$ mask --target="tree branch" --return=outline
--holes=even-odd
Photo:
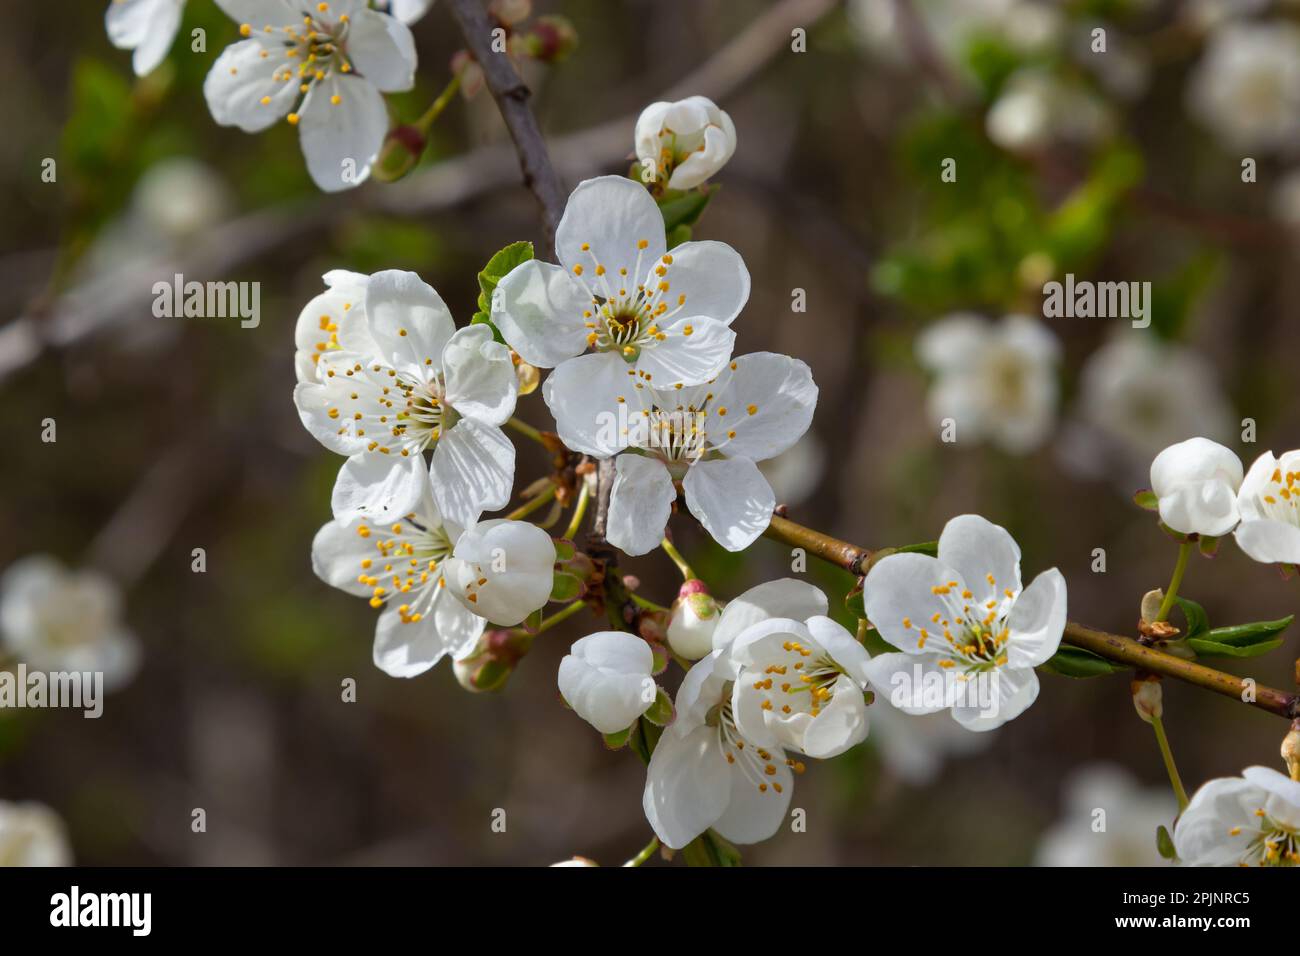
[[[1066,624],[1063,640],[1111,661],[1170,677],[1237,700],[1264,711],[1289,719],[1300,717],[1300,694],[1292,694],[1259,684],[1253,684],[1253,700],[1245,700],[1246,680],[1147,646],[1127,637],[1108,633],[1072,622]],[[875,560],[889,553],[889,549],[873,551],[850,544],[775,515],[764,535],[770,538],[801,548],[855,575],[861,576]]]
[[[525,186],[532,192],[541,207],[545,257],[553,260],[555,231],[563,211],[567,194],[551,161],[535,117],[528,104],[531,92],[519,76],[506,53],[494,51],[492,33],[494,25],[479,0],[450,0],[451,11],[471,53],[482,69],[487,86],[496,103],[515,146]]]

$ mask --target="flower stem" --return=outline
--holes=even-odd
[[[1166,620],[1172,608],[1185,571],[1192,546],[1191,542],[1182,542],[1180,547],[1178,556],[1169,586],[1166,591],[1158,612],[1155,623],[1162,622]]]
[[[506,515],[506,519],[519,520],[536,511],[554,498],[557,490],[554,484]]]
[[[1164,764],[1176,797],[1178,801],[1180,813],[1185,810],[1189,802],[1186,792],[1175,764],[1171,749],[1163,727],[1162,717],[1152,716],[1151,721]]]
[[[633,592],[629,592],[628,595],[630,599],[640,607],[649,610],[659,612],[669,612],[668,608],[656,603]]]
[[[418,119],[414,125],[426,133],[451,101],[454,96],[459,89],[462,81],[462,71],[458,70],[424,114]]]
[[[639,867],[650,859],[659,846],[659,838],[656,836],[651,838],[650,842],[635,856],[622,865],[625,867]]]
[[[545,445],[545,442],[541,432],[536,428],[513,416],[507,420],[505,424],[509,427],[538,443]]]
[[[684,580],[693,580],[696,576],[686,561],[666,536],[661,542],[660,548],[667,554],[677,567]]]
[[[578,599],[548,617],[544,618],[537,628],[535,633],[541,633],[557,625],[572,616],[585,607],[587,603],[585,599]]]
[[[586,481],[583,481],[573,515],[562,538],[573,540],[581,526],[588,506],[590,496],[589,487]]]

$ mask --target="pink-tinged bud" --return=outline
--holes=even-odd
[[[461,93],[465,99],[472,99],[483,87],[485,78],[481,67],[466,50],[459,50],[453,56],[450,63],[451,72],[461,74]]]
[[[712,638],[722,607],[708,592],[703,582],[697,579],[690,579],[681,586],[678,597],[673,606],[667,634],[669,645],[678,655],[689,660],[698,660],[713,651]]]
[[[1149,675],[1143,678],[1135,679],[1131,682],[1131,691],[1135,709],[1139,717],[1148,723],[1163,716],[1163,697],[1160,679],[1157,675]]]
[[[389,131],[376,161],[372,166],[371,176],[378,181],[387,183],[397,181],[409,173],[416,165],[424,153],[427,143],[427,138],[417,127],[403,124],[395,127]]]
[[[544,63],[558,63],[567,58],[578,47],[578,34],[570,21],[562,16],[548,15],[537,18],[530,27],[528,32],[517,37],[514,46],[518,53]]]
[[[531,644],[531,638],[504,630],[489,630],[483,634],[474,650],[469,656],[453,662],[453,669],[458,682],[467,690],[477,693],[494,692],[504,687],[519,660],[526,654]]]

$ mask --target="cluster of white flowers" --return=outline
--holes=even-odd
[[[1300,564],[1300,469],[1300,450],[1287,451],[1280,456],[1265,451],[1246,472],[1236,453],[1217,443],[1199,436],[1171,446],[1157,455],[1151,466],[1151,486],[1162,522],[1176,533],[1214,537],[1232,533],[1240,549],[1257,562],[1290,565]]]

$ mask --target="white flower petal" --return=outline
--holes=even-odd
[[[388,115],[383,96],[369,81],[356,76],[332,72],[323,79],[313,83],[303,102],[299,119],[300,142],[310,175],[318,187],[326,192],[336,192],[353,188],[365,180],[382,145],[388,129]]]
[[[340,469],[332,494],[331,503],[335,520],[347,522],[363,518],[382,523],[390,523],[412,512],[422,500],[429,484],[429,473],[421,455],[387,455],[370,452],[361,452],[351,456]]]
[[[933,683],[936,688],[946,688],[950,672],[939,665],[939,659],[931,654],[885,653],[871,657],[864,667],[870,682],[878,696],[890,706],[909,715],[925,715],[947,710],[951,704],[942,693],[927,692],[927,685]]]
[[[593,353],[563,362],[543,382],[543,398],[555,419],[557,433],[567,448],[599,458],[609,458],[628,445],[628,437],[624,432],[640,409],[634,372],[620,357],[610,353]]]
[[[386,608],[377,623],[373,653],[374,664],[381,670],[393,677],[414,677],[430,669],[445,656],[459,657],[475,645],[487,622],[466,610],[449,595],[440,592],[435,595],[432,608],[418,621],[403,623],[398,608]]]
[[[1252,835],[1258,832],[1258,820],[1254,811],[1262,808],[1267,798],[1266,792],[1256,785],[1244,779],[1235,777],[1210,780],[1197,790],[1175,824],[1173,838],[1178,857],[1187,866],[1236,866],[1246,857]]]
[[[617,275],[620,269],[626,269],[629,276],[641,276],[666,250],[663,218],[654,200],[641,184],[621,176],[603,176],[581,182],[571,194],[556,232],[556,251],[559,262],[568,271],[578,264],[592,271],[598,262],[610,273]]]
[[[1008,659],[1007,666],[1013,668],[1032,668],[1047,661],[1058,649],[1067,617],[1067,599],[1065,578],[1054,568],[1039,574],[1016,598],[1007,622],[1011,633],[1007,650]]]
[[[371,333],[386,363],[417,378],[442,370],[442,353],[456,331],[452,316],[440,295],[414,272],[387,269],[371,276],[366,288],[365,309]]]
[[[754,462],[746,458],[702,460],[691,466],[682,482],[689,510],[719,544],[731,551],[740,551],[749,546],[768,526],[776,504],[771,487]]]
[[[440,437],[434,449],[431,468],[435,497],[440,513],[464,527],[473,524],[480,512],[502,509],[509,502],[513,485],[515,462],[515,448],[499,427],[480,424],[471,419],[462,419]]]
[[[671,250],[672,261],[664,277],[670,284],[670,299],[675,302],[679,296],[685,295],[683,311],[692,315],[708,317],[729,326],[748,301],[751,287],[750,275],[740,254],[726,243],[712,240],[687,241]]]
[[[622,454],[616,460],[616,475],[611,492],[607,533],[609,542],[633,557],[656,549],[663,537],[677,493],[667,468],[659,459],[633,454]]]
[[[695,316],[676,320],[660,329],[665,339],[643,347],[636,364],[637,370],[646,374],[656,389],[671,388],[677,384],[698,385],[717,377],[725,368],[734,348],[735,333],[723,323],[706,317]]]
[[[107,10],[105,18],[108,36],[113,45],[120,49],[134,49],[133,69],[137,76],[145,76],[160,64],[171,46],[179,26],[184,0],[113,0]]]
[[[435,0],[390,0],[388,5],[391,15],[408,24],[414,23],[424,16]]]
[[[361,9],[351,16],[347,40],[347,54],[355,70],[381,92],[405,91],[413,86],[417,60],[414,40],[409,29],[401,19],[366,9]]]
[[[817,759],[827,759],[840,755],[867,738],[869,726],[868,710],[862,689],[849,677],[842,675],[832,684],[832,695],[830,701],[822,706],[817,716],[812,718],[802,738],[800,749],[805,755]]]
[[[869,680],[866,668],[870,656],[852,633],[829,617],[822,615],[817,615],[808,618],[805,623],[813,639],[822,647],[847,675],[856,681],[863,689]]]
[[[657,693],[656,683],[651,675],[654,664],[652,651],[646,641],[629,633],[609,631],[588,635],[573,644],[569,654],[562,659],[558,675],[558,684],[561,695],[577,714],[603,734],[612,734],[626,729],[654,703]]]
[[[584,312],[592,310],[592,298],[568,271],[559,266],[537,260],[528,260],[512,270],[498,284],[491,301],[491,318],[505,340],[525,361],[542,368],[553,368],[585,351],[588,332]]]
[[[730,766],[730,797],[725,810],[713,825],[714,829],[727,840],[739,844],[750,844],[760,842],[773,836],[784,823],[793,791],[793,774],[780,750],[774,750],[769,765],[775,768],[775,773],[763,776],[761,782],[752,781],[739,767],[739,763]]]
[[[499,626],[515,626],[546,604],[552,591],[556,550],[552,539],[544,530],[531,523],[506,519],[492,519],[467,528],[456,543],[452,558],[444,562],[443,571],[448,589],[465,608]]]
[[[1016,669],[1005,665],[992,672],[996,677],[997,700],[992,703],[991,712],[974,704],[953,707],[952,711],[954,719],[969,730],[979,732],[993,730],[1018,716],[1036,700],[1040,686],[1036,672],[1032,668]]]
[[[736,144],[734,129],[729,132],[719,127],[710,127],[703,132],[704,140],[700,149],[691,153],[685,161],[675,167],[668,183],[669,189],[688,190],[700,185],[720,169],[729,159],[734,152]]]
[[[338,408],[335,402],[336,390],[327,385],[315,382],[301,382],[294,387],[293,399],[304,427],[329,450],[346,456],[365,451],[368,441],[363,437],[358,437],[352,429],[340,426],[338,417],[330,417],[329,410]],[[336,353],[330,355],[344,355],[349,353]]]
[[[491,330],[485,323],[461,328],[452,336],[443,352],[443,364],[445,376],[445,400],[460,414],[490,425],[503,425],[515,411],[518,381],[508,348],[493,339]]]
[[[313,541],[311,554],[313,571],[325,583],[353,595],[370,598],[374,587],[359,580],[364,572],[363,561],[372,560],[376,552],[373,541],[360,535],[357,528],[365,522],[359,521],[346,522],[334,520],[324,525],[317,533]]]
[[[785,578],[761,584],[744,592],[728,603],[719,619],[713,638],[715,650],[724,650],[748,627],[771,618],[787,618],[799,621],[826,614],[828,607],[827,598],[821,590],[805,582],[790,578]]]
[[[1005,529],[978,515],[969,514],[955,517],[946,524],[938,542],[938,560],[946,567],[958,572],[979,601],[988,596],[1000,596],[1006,588],[1017,592],[1021,587],[1019,546]]]
[[[808,430],[817,401],[818,391],[807,364],[777,353],[761,352],[738,356],[732,364],[733,369],[710,406],[715,417],[710,424],[710,444],[725,448],[726,455],[748,458],[756,462],[772,458],[791,448]],[[712,434],[715,428],[725,434]],[[736,437],[727,437],[733,430]]]
[[[268,128],[289,113],[299,94],[297,82],[281,82],[274,77],[283,66],[283,61],[273,57],[262,57],[266,47],[259,40],[249,39],[228,46],[213,64],[204,82],[204,94],[214,121],[223,126],[236,126],[246,132],[257,132]]]
[[[947,616],[947,607],[934,589],[948,587],[951,578],[948,570],[936,558],[916,553],[900,553],[886,556],[877,562],[868,573],[864,587],[864,603],[867,616],[882,637],[893,646],[909,654],[924,654],[938,648],[928,640],[942,641],[941,631],[930,621],[936,613]],[[923,638],[928,642],[921,646]]]
[[[731,796],[731,776],[721,748],[717,728],[701,725],[684,734],[664,733],[651,756],[643,798],[643,808],[650,825],[663,844],[673,849],[681,849],[715,823],[726,810]],[[708,664],[707,658],[695,667]]]
[[[1150,475],[1153,492],[1158,496],[1161,519],[1175,531],[1216,536],[1227,533],[1236,525],[1239,517],[1236,495],[1243,482],[1243,470],[1239,458],[1226,447],[1204,438],[1193,438],[1164,449],[1153,461]]]

